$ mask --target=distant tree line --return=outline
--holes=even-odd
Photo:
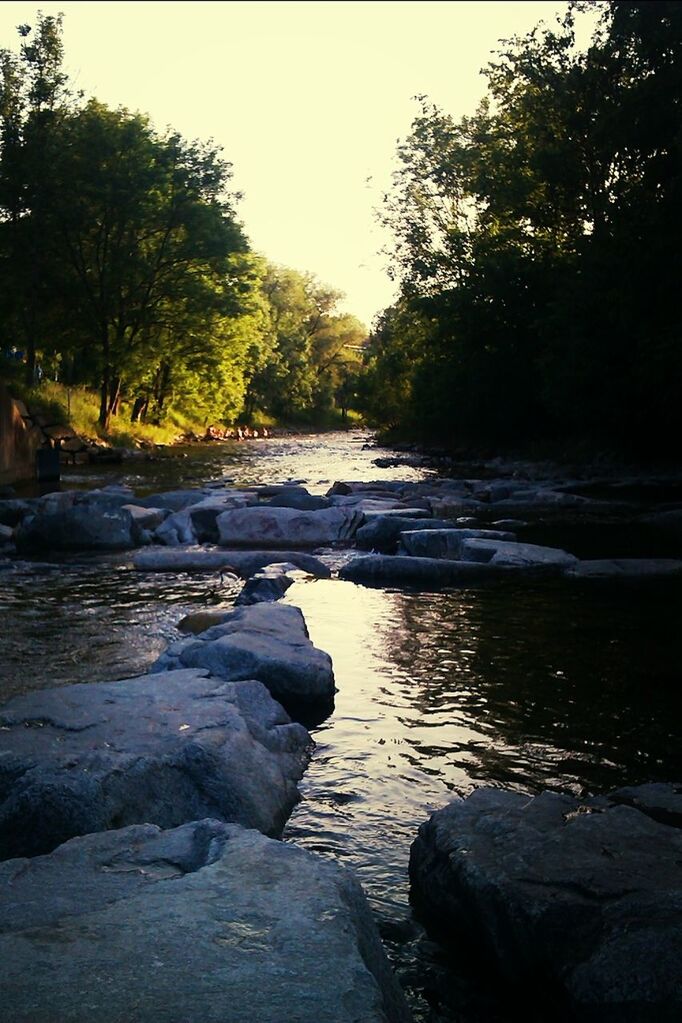
[[[230,190],[231,168],[212,143],[189,142],[174,132],[159,133],[145,116],[72,94],[63,68],[62,18],[38,14],[35,26],[20,26],[20,50],[0,50],[0,350],[22,353],[27,385],[35,381],[37,368],[66,382],[96,388],[100,396],[100,425],[105,429],[124,406],[131,418],[160,422],[173,401],[198,418],[232,421],[265,412],[277,418],[317,420],[335,409],[346,414],[367,332],[355,318],[335,311],[341,295],[321,285],[314,277],[272,265],[252,251],[235,211],[239,196]]]
[[[487,69],[488,94],[474,114],[457,121],[424,99],[409,136],[398,149],[399,168],[381,215],[393,233],[392,270],[401,287],[398,301],[383,313],[372,335],[365,384],[365,404],[377,424],[427,439],[442,438],[456,448],[517,448],[542,439],[556,447],[579,444],[630,454],[677,454],[682,424],[682,329],[679,250],[682,225],[682,3],[647,2],[572,3],[563,22],[507,43]],[[576,21],[589,11],[599,16],[590,46],[575,47]]]

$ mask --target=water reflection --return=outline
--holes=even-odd
[[[335,714],[314,733],[319,747],[303,783],[304,800],[291,817],[285,838],[343,860],[357,870],[386,935],[402,929],[402,937],[390,945],[397,968],[409,974],[423,953],[424,939],[411,933],[406,873],[409,849],[421,821],[456,794],[466,794],[476,785],[489,784],[527,790],[602,791],[624,783],[680,776],[680,691],[676,683],[680,660],[675,594],[659,587],[630,592],[581,590],[562,583],[429,594],[377,590],[335,580],[320,580],[290,589],[286,601],[302,607],[313,640],[332,654],[338,688]],[[480,1003],[471,1020],[493,1019],[492,1008],[482,1015]],[[427,1019],[422,998],[413,1002],[419,1019]],[[426,972],[434,970],[434,952],[428,952]]]

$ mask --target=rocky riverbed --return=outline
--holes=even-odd
[[[19,630],[31,618],[45,666],[42,678],[8,679],[6,691],[20,694],[3,707],[3,784],[6,854],[51,871],[59,840],[90,833],[126,837],[120,829],[151,821],[166,829],[201,820],[236,822],[276,836],[302,791],[284,837],[312,854],[337,857],[353,867],[366,888],[390,956],[417,1020],[496,1020],[588,1017],[583,1003],[564,994],[557,978],[568,974],[558,958],[535,994],[510,982],[517,949],[503,943],[484,913],[473,914],[473,897],[448,882],[432,900],[448,913],[432,913],[424,893],[441,870],[413,852],[414,893],[430,937],[405,903],[408,850],[429,813],[487,783],[515,797],[548,789],[574,800],[566,815],[598,810],[612,839],[610,852],[629,871],[628,835],[595,800],[619,784],[679,780],[675,677],[677,634],[673,624],[682,568],[676,481],[587,481],[565,476],[519,478],[520,468],[472,477],[399,468],[392,459],[374,481],[350,477],[325,486],[318,478],[205,479],[192,487],[146,493],[119,480],[116,485],[0,503],[4,534],[5,611]],[[97,621],[89,622],[90,666],[75,656],[73,670],[50,673],[50,651],[40,647],[41,626],[48,622],[34,598],[61,589],[54,616],[72,579],[76,599],[91,578],[95,619],[122,583],[136,616],[152,609],[134,671],[152,671],[126,681],[106,657]],[[588,1018],[647,1020],[678,998],[664,964],[655,977],[641,965],[639,986],[603,985]],[[402,1019],[406,1011],[366,929],[348,922],[363,964],[349,1006],[370,976],[381,992],[366,1019]],[[675,817],[647,837],[650,864],[661,863],[660,903],[677,898],[674,878],[666,866],[677,838]],[[644,895],[627,919],[646,939],[653,964],[657,941],[675,947],[678,932],[648,922]],[[550,832],[554,875],[572,887],[573,830]],[[54,657],[82,639],[84,605],[74,600],[71,638],[63,632]],[[449,812],[448,850],[468,841],[455,811]],[[27,1011],[18,965],[12,976],[17,1020]],[[482,936],[461,954],[462,921]],[[512,872],[503,905],[512,905],[518,876]],[[125,611],[118,644],[121,648],[132,637]],[[29,652],[6,660],[28,673]],[[522,828],[511,840],[536,855]],[[305,725],[318,745],[308,771],[302,775],[312,744]],[[300,861],[316,887],[314,858]],[[668,814],[676,789],[658,796]],[[487,803],[475,820],[495,823]],[[185,614],[184,639],[172,630]],[[497,830],[508,827],[505,803]],[[145,979],[144,1004],[155,995]],[[281,926],[270,916],[266,932]]]

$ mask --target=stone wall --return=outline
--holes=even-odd
[[[45,439],[41,429],[32,422],[23,403],[13,398],[0,382],[0,483],[11,483],[17,480],[32,478],[35,474],[36,451],[43,445]]]

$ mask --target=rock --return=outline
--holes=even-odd
[[[0,524],[0,545],[4,545],[13,542],[14,531],[11,527]]]
[[[641,518],[641,521],[647,525],[673,538],[678,538],[682,537],[682,508],[676,508],[649,514]]]
[[[379,517],[400,517],[414,519],[431,519],[431,512],[427,508],[411,507],[402,505],[392,508],[377,510],[365,507],[364,501],[361,508],[367,522],[371,522]]]
[[[401,532],[401,552],[418,557],[440,558],[459,560],[464,541],[473,538],[489,539],[506,541],[515,539],[514,534],[501,531],[469,528],[426,530],[420,528]]]
[[[197,537],[194,531],[192,519],[188,510],[183,510],[170,514],[154,532],[154,537],[156,541],[166,546],[174,546],[193,545],[197,543]]]
[[[16,548],[22,553],[50,551],[72,551],[81,550],[110,551],[131,549],[143,542],[140,531],[131,514],[121,508],[102,508],[95,505],[80,504],[54,512],[43,512],[26,517],[16,531]]]
[[[0,524],[13,528],[20,523],[25,516],[33,511],[32,503],[24,500],[12,498],[0,501]]]
[[[203,490],[194,489],[173,491],[149,495],[143,498],[136,499],[136,503],[141,506],[151,508],[165,508],[173,512],[181,511],[190,506],[204,500],[209,495]]]
[[[296,547],[310,547],[350,540],[363,518],[354,510],[335,508],[307,512],[288,508],[253,507],[226,511],[217,518],[221,546],[242,547],[255,545],[265,548],[284,544]]]
[[[388,554],[394,553],[398,547],[401,532],[413,529],[415,524],[414,518],[400,515],[381,515],[371,519],[357,530],[355,538],[358,548],[377,551]],[[452,528],[452,523],[446,519],[419,519],[419,529],[437,529]]]
[[[246,583],[235,601],[235,606],[247,606],[258,603],[271,602],[281,599],[295,580],[296,566],[290,563],[275,563],[267,566],[261,571],[252,576]]]
[[[204,670],[162,672],[111,683],[81,684],[34,692],[14,698],[0,709],[3,738],[0,760],[0,858],[43,854],[74,835],[148,821],[166,828],[209,815],[278,835],[298,797],[296,786],[307,760],[311,740],[302,725],[292,723],[261,683],[252,680],[233,683],[207,676]]]
[[[575,556],[562,550],[532,544],[471,538],[463,541],[460,555],[463,560],[477,561],[495,566],[532,570],[548,574],[561,573],[572,566],[577,564],[578,560]]]
[[[288,508],[307,511],[311,511],[318,510],[330,507],[330,503],[329,498],[310,495],[306,489],[301,487],[293,487],[289,488],[283,487],[268,502],[268,506],[275,507]]]
[[[534,798],[505,790],[477,789],[467,800],[458,800],[433,815],[420,829],[409,860],[413,892],[427,915],[470,944],[474,940],[494,958],[500,971],[522,992],[529,1018],[570,1019],[586,1023],[672,1023],[682,1017],[682,874],[682,832],[656,822],[629,806],[588,806],[571,797],[546,792]]]
[[[126,504],[121,507],[130,513],[134,521],[139,527],[144,529],[153,530],[160,526],[170,513],[168,509],[144,507],[132,504]]]
[[[484,503],[468,497],[457,497],[454,493],[452,496],[436,497],[431,498],[430,503],[432,514],[436,517],[451,519],[474,514],[488,511],[488,505]]]
[[[47,856],[5,862],[0,868],[0,982],[3,992],[3,1018],[8,1023],[203,1023],[385,1023],[409,1023],[409,1013],[387,961],[366,900],[353,874],[334,863],[301,849],[216,820],[198,820],[164,832],[148,823],[72,840]]]
[[[339,578],[350,581],[372,584],[380,586],[399,584],[407,584],[428,589],[444,586],[459,586],[479,583],[505,574],[508,570],[480,563],[408,556],[375,554],[371,554],[354,558],[339,570]]]
[[[133,558],[133,566],[140,571],[161,572],[198,572],[233,571],[243,578],[247,579],[273,562],[290,562],[297,568],[316,577],[327,578],[331,575],[330,569],[314,556],[298,551],[264,550],[260,551],[248,550],[213,550],[199,547],[181,549],[151,550],[136,553]]]
[[[665,558],[623,558],[579,561],[567,569],[566,574],[569,578],[581,580],[629,580],[638,581],[655,580],[682,576],[682,560]]]
[[[660,823],[682,829],[682,785],[676,785],[669,783],[649,783],[637,786],[624,787],[609,794],[609,801],[616,803],[622,803],[635,808]]]
[[[217,497],[209,497],[189,507],[186,512],[191,522],[191,529],[199,542],[217,543],[219,539],[217,520],[218,515],[230,508],[245,507],[255,503],[255,496],[249,493],[236,491]]]
[[[298,608],[274,603],[261,603],[235,609],[221,625],[215,626],[193,639],[185,639],[172,644],[153,666],[152,671],[167,671],[183,667],[206,668],[215,676],[230,681],[257,679],[267,687],[274,698],[283,704],[294,716],[308,710],[324,712],[325,717],[333,705],[334,679],[330,656],[311,644],[302,613]]]
[[[206,631],[213,626],[221,624],[230,616],[232,610],[224,610],[222,611],[200,611],[191,613],[180,620],[177,625],[178,630],[181,632],[195,635]]]

